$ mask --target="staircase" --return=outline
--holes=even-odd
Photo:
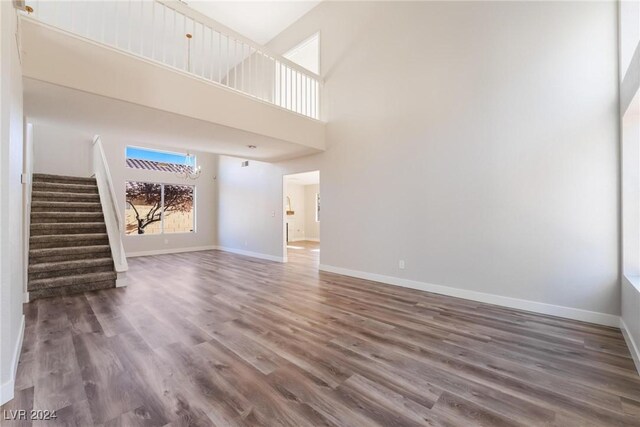
[[[66,295],[100,289],[116,287],[116,276],[97,186],[95,178],[34,174],[32,188],[31,220],[29,246],[28,289],[30,300],[41,298]]]

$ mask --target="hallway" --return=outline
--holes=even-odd
[[[316,270],[319,266],[320,248],[320,242],[307,241],[287,242],[287,251],[288,263],[292,263],[294,265],[313,266]]]

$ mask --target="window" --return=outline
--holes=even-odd
[[[194,232],[194,199],[195,187],[188,185],[163,184],[142,182],[136,182],[128,181],[126,185],[126,204],[125,219],[126,227],[125,234],[130,235],[172,233],[185,233]]]
[[[318,193],[316,193],[316,201],[315,218],[316,222],[320,222],[320,194]]]
[[[283,55],[287,59],[303,67],[316,74],[319,74],[319,59],[320,33],[318,32],[291,49]]]
[[[173,153],[149,149],[132,147],[126,147],[126,166],[130,168],[139,169],[161,171],[172,172],[177,173],[182,172],[186,167],[190,171],[194,170],[196,166],[196,157],[187,153]]]

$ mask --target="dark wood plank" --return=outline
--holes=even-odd
[[[640,381],[620,330],[407,289],[318,271],[318,243],[296,242],[290,245],[288,265],[216,251],[207,251],[130,259],[129,287],[37,301],[25,306],[27,323],[16,383],[16,398],[1,409],[57,410],[58,418],[46,425],[161,426],[472,426],[477,425],[640,426]],[[6,425],[36,425],[25,420]]]

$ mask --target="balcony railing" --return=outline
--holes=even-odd
[[[26,4],[34,10],[28,15],[43,23],[71,33],[153,61],[297,113],[315,119],[320,119],[320,77],[281,56],[270,53],[263,47],[237,35],[226,33],[201,17],[188,16],[189,9],[177,2],[148,0],[76,1],[52,1],[28,0]]]

